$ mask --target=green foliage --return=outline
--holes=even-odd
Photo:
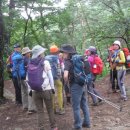
[[[22,44],[22,46],[29,46],[31,49],[34,45],[39,44],[49,48],[50,45],[54,43],[59,46],[64,43],[69,43],[75,46],[77,50],[80,54],[83,54],[85,49],[91,45],[96,46],[99,51],[98,52],[105,62],[107,55],[107,47],[111,45],[113,41],[118,39],[122,41],[123,46],[130,46],[130,9],[129,4],[130,6],[130,0],[87,0],[89,1],[83,0],[69,0],[65,8],[59,8],[54,5],[56,1],[50,0],[36,0],[38,1],[30,0],[22,0],[24,1],[15,0],[14,6],[8,6],[10,1],[4,0],[2,4],[2,12],[4,16],[5,30],[9,40],[6,44],[8,43],[9,49],[12,50],[14,42],[18,42]],[[104,75],[106,74],[106,70],[103,74]],[[24,16],[23,14],[24,11]]]

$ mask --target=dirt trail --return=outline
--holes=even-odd
[[[89,106],[90,110],[92,127],[87,130],[130,130],[130,75],[129,73],[126,77],[126,85],[128,97],[128,101],[122,103],[119,99],[119,93],[108,93],[108,89],[110,92],[109,85],[109,78],[107,77],[101,80],[102,81],[97,81],[96,87],[101,93],[103,97],[112,102],[122,106],[123,107],[123,111],[121,112],[109,105],[105,103],[101,105],[95,107],[90,105],[92,104],[90,97],[88,98],[89,102]],[[29,115],[25,112],[23,111],[22,107],[14,105],[14,90],[12,82],[8,80],[9,81],[5,81],[5,97],[9,99],[5,104],[0,105],[0,130],[37,130],[37,125],[36,114]],[[72,111],[71,106],[65,106],[66,111],[65,115],[56,115],[57,125],[58,123],[59,130],[71,130],[73,123],[73,115]],[[46,130],[49,130],[49,123],[47,115],[45,115],[46,117]],[[83,129],[86,130],[88,129]]]

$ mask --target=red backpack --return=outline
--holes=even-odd
[[[94,58],[93,67],[92,65],[91,72],[95,75],[103,74],[102,73],[104,64],[103,63],[102,59],[97,55],[95,55]]]
[[[126,67],[130,68],[130,52],[128,48],[124,48],[121,50],[123,50],[126,60]]]

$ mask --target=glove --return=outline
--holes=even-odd
[[[54,93],[55,95],[55,90],[53,89],[51,89],[53,95]]]
[[[32,90],[30,90],[29,95],[30,96],[32,97]]]
[[[119,60],[115,60],[115,63],[119,63]]]

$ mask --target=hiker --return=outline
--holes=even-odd
[[[45,120],[46,122],[45,113],[44,115],[45,109],[44,104],[45,103],[46,108],[48,113],[50,124],[51,130],[58,130],[57,126],[56,128],[56,123],[54,115],[53,106],[52,93],[54,94],[55,92],[54,83],[51,68],[51,67],[48,61],[44,59],[44,53],[46,50],[46,49],[39,45],[37,45],[33,47],[32,52],[32,57],[29,64],[28,63],[27,76],[27,81],[29,85],[30,89],[32,89],[32,96],[34,99],[35,104],[36,106],[38,118],[38,126],[39,130],[45,130]],[[44,103],[43,102],[44,100]]]
[[[11,56],[12,66],[11,71],[12,69],[12,78],[15,89],[15,101],[17,102],[14,102],[18,105],[22,105],[22,101],[21,90],[21,81],[24,80],[26,75],[25,72],[23,57],[21,53],[21,47],[18,43],[14,45],[14,51],[12,55]]]
[[[75,49],[70,45],[66,44],[64,45],[62,45],[61,49],[60,47],[60,52],[64,53],[63,54],[64,60],[64,64],[65,68],[64,69],[64,80],[65,84],[67,84],[70,88],[72,101],[72,105],[74,117],[74,128],[71,129],[73,130],[82,130],[82,127],[90,128],[90,115],[88,105],[88,103],[86,99],[85,91],[85,87],[80,85],[79,84],[75,82],[74,77],[74,73],[72,59],[71,61],[72,56],[76,53]],[[80,108],[82,109],[84,117],[84,120],[82,121],[80,112]]]
[[[66,84],[64,84],[64,78],[62,78],[62,83],[64,87],[66,98],[66,104],[69,105],[71,104],[71,100],[70,89],[68,85]],[[59,58],[61,66],[62,77],[63,77],[64,71],[64,63],[63,54],[61,53],[59,53]]]
[[[28,90],[28,85],[24,79],[21,83],[22,83],[21,91],[22,95],[23,110],[24,109],[26,111],[28,111],[28,114],[31,114],[36,112],[36,108],[32,97],[30,96],[29,95],[29,91],[30,91],[32,90]],[[30,51],[29,47],[25,47],[22,49],[22,53],[24,62],[25,71],[27,74],[27,69],[29,61],[30,61],[31,55],[31,49]]]
[[[120,40],[119,42],[118,40],[114,42],[113,45],[115,52],[114,51],[113,62],[113,67],[115,67],[117,71],[117,75],[118,85],[120,89],[121,93],[121,99],[125,101],[127,101],[126,89],[125,88],[124,84],[124,80],[126,72],[125,61],[125,57],[124,53],[121,49],[121,45]]]
[[[109,62],[110,68],[110,79],[112,86],[112,91],[113,93],[118,92],[119,89],[117,77],[117,72],[116,68],[113,68],[113,64],[112,59],[114,55],[114,49],[112,45],[108,50],[109,52],[108,51],[109,54],[107,60]]]
[[[91,72],[92,76],[92,81],[90,85],[89,83],[88,90],[92,93],[93,93],[98,96],[101,97],[101,96],[97,90],[96,90],[94,82],[95,82],[97,74],[96,76],[95,72],[94,74],[92,70],[93,70],[94,67],[96,70],[97,66],[95,63],[95,57],[99,55],[97,55],[97,50],[94,46],[90,46],[87,51],[88,62],[90,63]],[[92,98],[93,102],[93,106],[96,106],[98,105],[103,101],[99,98],[98,98],[95,96],[91,94],[90,94]]]
[[[50,48],[50,55],[48,55],[44,58],[50,62],[52,73],[54,81],[55,87],[57,91],[57,95],[58,96],[54,97],[54,99],[53,103],[54,111],[56,114],[60,114],[61,115],[65,113],[65,111],[63,107],[63,85],[61,81],[62,77],[61,68],[60,62],[58,54],[59,54],[59,49],[56,45],[52,45]],[[55,102],[59,103],[58,104],[58,108],[56,108],[56,104]]]

